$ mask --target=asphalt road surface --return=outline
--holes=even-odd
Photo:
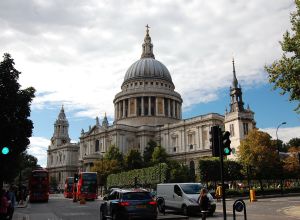
[[[66,199],[61,195],[51,195],[48,203],[37,203],[29,204],[24,208],[16,208],[15,211],[14,220],[99,220],[99,208],[102,200],[90,201],[83,205],[79,204],[79,202],[73,203],[71,199]],[[256,220],[260,219],[265,220],[281,220],[285,219],[289,220],[296,219],[300,219],[300,196],[296,197],[282,197],[265,199],[261,199],[256,202],[251,203],[246,200],[247,216],[247,220]],[[217,209],[215,214],[213,217],[209,217],[206,219],[223,219],[222,204],[220,201],[217,205]],[[174,219],[180,219],[180,213],[176,213],[171,211],[167,211],[166,216],[162,216],[159,218]],[[232,205],[234,201],[231,200],[226,202],[227,208],[227,219],[233,219],[232,210]],[[201,216],[193,216],[188,219],[192,220],[201,219]],[[241,213],[237,213],[237,219],[244,219]]]

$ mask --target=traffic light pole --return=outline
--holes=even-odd
[[[227,218],[226,209],[225,192],[224,175],[224,169],[223,154],[223,150],[222,135],[219,130],[219,145],[220,161],[220,166],[221,176],[222,190],[221,188],[222,192],[222,196],[223,212],[223,216],[224,220],[228,219]]]

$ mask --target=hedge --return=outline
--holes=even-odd
[[[161,182],[165,182],[166,180],[168,166],[164,163],[161,163],[157,165],[152,167],[151,167],[139,169],[135,169],[130,171],[118,173],[116,174],[110,174],[107,178],[107,186],[108,188],[115,187],[133,187],[135,183],[135,178],[137,178],[137,183],[138,185],[147,186],[153,186]]]

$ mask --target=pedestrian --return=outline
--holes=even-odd
[[[5,220],[7,216],[7,211],[9,204],[9,203],[5,195],[5,191],[6,190],[2,189],[0,191],[0,220]]]
[[[12,220],[13,215],[14,211],[15,203],[16,201],[15,190],[13,186],[11,186],[7,194],[7,196],[8,198],[6,199],[10,200],[9,206],[7,211],[7,215],[9,220]]]
[[[198,204],[199,204],[202,215],[202,220],[206,220],[206,216],[208,212],[209,202],[209,200],[207,196],[208,190],[206,188],[202,188],[200,192],[200,194],[198,200]]]

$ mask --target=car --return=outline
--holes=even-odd
[[[100,206],[100,219],[102,220],[111,219],[116,220],[121,219],[119,220],[128,219],[147,219],[152,220],[157,219],[157,205],[156,201],[152,199],[150,192],[142,190],[119,189],[115,189],[112,193],[102,199],[105,201]]]
[[[200,183],[166,183],[162,184],[157,184],[157,202],[158,210],[163,213],[165,212],[165,209],[181,210],[183,214],[187,216],[193,213],[201,212],[200,207],[197,201],[198,200],[200,191],[204,186]],[[216,205],[215,201],[210,193],[208,193],[207,196],[209,200],[209,206],[208,215],[213,215],[216,209]]]

